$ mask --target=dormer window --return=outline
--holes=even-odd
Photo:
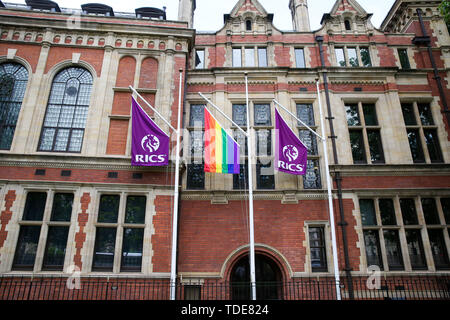
[[[345,30],[350,31],[348,30],[352,30],[351,25],[351,21],[348,19],[346,19],[344,20]]]
[[[246,31],[252,31],[252,21],[250,20],[246,20]]]

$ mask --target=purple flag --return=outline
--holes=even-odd
[[[283,119],[275,107],[276,119],[275,129],[276,133],[276,144],[275,148],[276,152],[275,156],[276,164],[276,170],[295,175],[305,175],[307,166],[307,148],[288,126]]]
[[[170,139],[153,121],[143,110],[136,101],[132,97],[132,148],[131,152],[132,160],[131,162],[132,166],[167,166],[169,158],[169,147]]]

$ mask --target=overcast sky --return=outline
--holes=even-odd
[[[111,6],[115,11],[122,12],[134,12],[135,8],[146,7],[154,7],[161,8],[167,6],[167,19],[172,20],[176,20],[178,15],[178,6],[179,0],[91,0],[93,1],[85,0],[80,1],[76,0],[53,0],[63,8],[80,8],[80,4],[91,3],[102,3]],[[239,0],[197,0],[197,8],[195,12],[194,23],[194,27],[199,31],[217,31],[223,27],[223,15],[230,13],[234,6]],[[268,13],[274,13],[274,26],[281,30],[293,30],[292,21],[288,5],[290,0],[258,0]],[[369,13],[373,14],[372,21],[373,25],[378,28],[392,6],[395,0],[358,0],[361,6]],[[329,13],[336,0],[308,0],[311,26],[312,30],[316,30],[320,28],[320,22],[324,13]],[[19,3],[24,4],[25,0],[3,0],[4,3]]]

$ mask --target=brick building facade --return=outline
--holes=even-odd
[[[159,282],[167,284],[170,273],[174,170],[173,162],[166,168],[139,168],[130,166],[130,84],[176,127],[180,68],[183,76],[183,162],[180,187],[177,269],[180,297],[202,298],[209,283],[233,287],[229,283],[248,282],[248,203],[246,161],[253,163],[257,282],[294,283],[310,278],[327,279],[334,275],[323,151],[320,141],[284,111],[280,112],[309,148],[307,175],[301,178],[274,171],[274,98],[319,133],[321,129],[316,83],[319,78],[329,144],[330,171],[332,175],[339,263],[345,294],[351,298],[355,279],[367,279],[369,267],[378,266],[385,278],[403,276],[420,279],[435,276],[448,277],[450,246],[450,147],[448,110],[450,49],[450,33],[438,10],[439,1],[396,1],[379,29],[371,25],[371,15],[354,0],[340,0],[323,16],[320,30],[310,31],[307,0],[290,0],[294,31],[281,31],[272,24],[273,18],[256,0],[240,0],[224,18],[224,27],[216,32],[197,32],[192,30],[196,0],[180,0],[179,21],[167,21],[163,10],[139,8],[135,14],[114,12],[107,6],[86,6],[80,11],[61,9],[51,1],[31,1],[28,7],[8,4],[0,10],[0,67],[2,115],[0,127],[0,272],[4,278],[66,276],[77,269],[83,277],[102,279],[112,277]],[[202,92],[240,125],[249,123],[256,151],[248,157],[242,152],[241,175],[203,173],[203,100],[197,92]],[[245,149],[246,139],[217,112],[213,114]],[[249,79],[250,120],[245,117],[245,71]],[[259,297],[285,299],[286,289],[274,288]],[[231,290],[219,298],[248,298],[246,291]],[[166,132],[169,128],[156,117],[156,121]],[[42,11],[42,2],[54,6]]]

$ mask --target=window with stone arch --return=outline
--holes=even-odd
[[[45,117],[38,149],[39,151],[62,152],[72,152],[77,153],[81,152],[90,99],[93,83],[93,77],[89,71],[81,67],[68,67],[59,72],[55,77],[53,81]]]
[[[18,118],[21,108],[28,80],[28,71],[24,66],[18,63],[10,62],[0,64],[0,150],[10,150],[12,143]]]

